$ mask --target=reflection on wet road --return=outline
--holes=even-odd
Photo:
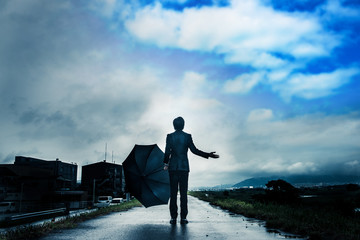
[[[132,209],[126,212],[116,213],[101,217],[81,223],[77,228],[54,232],[48,236],[41,239],[43,240],[96,239],[108,239],[112,240],[119,239],[132,239],[136,240],[145,239],[242,239],[261,240],[284,239],[287,237],[276,233],[271,233],[267,232],[265,227],[258,221],[249,221],[244,217],[237,215],[231,215],[227,212],[211,206],[207,203],[189,196],[189,213],[188,217],[189,225],[180,225],[178,222],[175,226],[168,223],[170,218],[167,204],[148,208],[141,207]]]

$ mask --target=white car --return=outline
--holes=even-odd
[[[15,204],[14,202],[0,202],[0,212],[5,213],[15,212],[16,211]]]
[[[118,204],[124,202],[123,198],[113,198],[112,203],[113,204]]]
[[[108,207],[112,201],[112,197],[110,196],[99,196],[96,203],[95,202],[95,206],[100,208],[103,207]]]

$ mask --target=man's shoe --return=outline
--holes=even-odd
[[[188,220],[186,219],[181,219],[181,222],[179,223],[184,224],[188,224]]]
[[[176,224],[176,219],[171,219],[170,222],[170,224]]]

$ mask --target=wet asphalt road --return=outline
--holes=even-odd
[[[261,222],[249,220],[239,215],[232,215],[227,212],[212,206],[205,202],[189,196],[189,214],[188,216],[189,224],[185,225],[178,223],[175,225],[169,225],[169,211],[167,205],[156,206],[148,208],[141,207],[135,208],[125,212],[115,213],[81,223],[77,228],[57,231],[41,239],[44,240],[64,240],[77,239],[96,240],[101,239],[112,240],[125,239],[130,240],[153,239],[233,239],[256,240],[262,240],[285,239],[286,236],[276,233],[268,233]]]

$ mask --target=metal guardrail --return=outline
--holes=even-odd
[[[11,216],[6,219],[6,220],[10,221],[25,220],[37,217],[56,214],[62,213],[66,213],[67,211],[67,209],[65,208],[59,208],[57,209],[50,210],[35,212],[22,214],[16,215]]]

